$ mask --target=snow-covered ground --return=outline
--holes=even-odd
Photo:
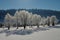
[[[14,28],[12,28],[9,30],[7,30],[7,28],[2,29],[4,28],[0,28],[0,40],[60,40],[60,25],[57,25],[53,27],[41,27],[40,25],[40,28],[36,28],[35,26],[31,28],[26,28],[25,31],[22,27],[18,29]]]

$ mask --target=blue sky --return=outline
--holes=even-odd
[[[0,0],[0,9],[12,9],[16,8],[14,9],[24,8],[31,9],[32,8],[45,9],[55,10],[59,10],[60,12],[60,0]]]

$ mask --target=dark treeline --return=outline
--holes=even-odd
[[[51,10],[39,9],[18,9],[18,11],[22,10],[26,10],[33,13],[34,14],[38,14],[42,16],[46,16],[45,17],[54,15],[60,20],[60,11]],[[17,9],[9,9],[5,10],[0,10],[0,22],[4,22],[4,18],[7,13],[11,13],[9,14],[14,15]],[[60,23],[60,21],[58,22]]]

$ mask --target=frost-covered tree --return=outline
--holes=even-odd
[[[17,22],[16,23],[16,18],[17,17],[13,16],[11,18],[11,26],[17,26],[16,25]],[[15,25],[14,25],[14,24],[15,24]]]
[[[5,21],[4,19],[5,23],[5,26],[7,26],[9,31],[11,23],[11,16],[8,12],[6,16],[5,17]]]
[[[32,20],[33,14],[31,13],[29,13],[27,21],[27,24],[30,26],[32,26]]]
[[[29,12],[27,11],[23,10],[19,12],[20,14],[20,21],[22,22],[20,22],[24,27],[25,30],[28,20],[29,14]]]
[[[51,16],[51,22],[52,26],[56,26],[55,25],[58,21],[57,17],[55,16]]]
[[[32,20],[30,19],[32,19],[32,15],[34,14],[27,12],[26,11],[27,15],[27,25],[31,26],[30,25],[32,24]]]
[[[31,20],[32,16],[31,17],[32,13],[27,12],[29,11],[22,10],[20,11],[16,11],[16,12],[13,17],[16,19],[14,19],[16,22],[17,28],[18,30],[18,24],[24,26],[24,30],[26,27],[26,26],[31,24]]]
[[[46,21],[48,26],[50,26],[50,17],[48,15]]]
[[[41,23],[44,27],[47,22],[48,26],[50,26],[50,23],[54,26],[58,21],[56,17],[57,16],[53,16],[49,17],[50,16],[46,17],[48,18],[42,17],[40,15],[29,13],[28,11],[22,10],[20,11],[15,11],[17,12],[13,15],[15,16],[11,16],[8,12],[7,15],[5,17],[5,22],[8,27],[9,25],[8,29],[9,29],[11,25],[16,25],[17,29],[19,28],[17,27],[22,25],[24,28],[25,29],[28,24],[30,26],[35,25],[39,28],[39,26]]]
[[[46,23],[46,18],[44,17],[42,17],[41,19],[41,23],[44,27]]]
[[[18,16],[19,14],[17,10],[14,16],[16,19],[15,18],[16,22],[16,26],[18,30]]]
[[[41,21],[41,16],[36,14],[34,14],[32,18],[32,21],[34,25],[37,25],[38,29]]]

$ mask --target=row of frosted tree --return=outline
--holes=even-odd
[[[42,17],[39,15],[30,13],[30,12],[23,10],[19,11],[16,11],[14,15],[15,16],[13,16],[8,13],[6,14],[4,22],[4,25],[8,27],[9,30],[11,26],[16,26],[18,30],[19,25],[20,26],[23,26],[25,30],[26,26],[37,26],[39,28],[40,25],[46,26],[44,25],[52,26],[50,25],[55,26],[53,25],[57,24],[58,20],[56,17],[57,16],[51,16],[49,17],[48,15],[46,19],[46,17]]]

